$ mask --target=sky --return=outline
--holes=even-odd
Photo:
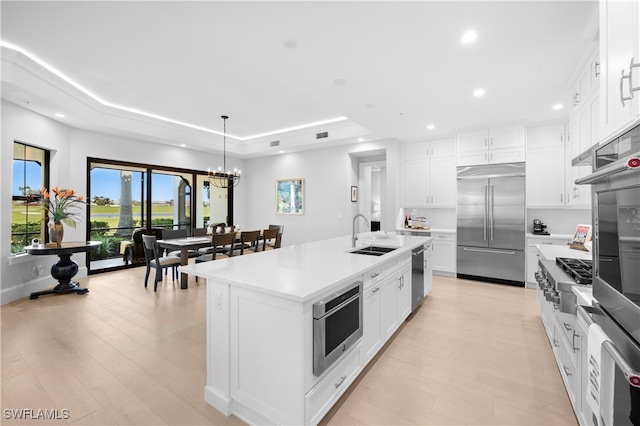
[[[107,197],[117,203],[120,199],[120,171],[112,169],[96,168],[91,170],[91,198],[96,196]],[[173,199],[173,180],[177,177],[169,175],[153,173],[153,178],[152,199],[155,201],[167,201]],[[140,201],[140,195],[142,183],[142,172],[132,172],[132,199],[135,201]]]
[[[91,197],[98,196],[107,197],[117,203],[120,199],[120,171],[111,169],[96,168],[91,171],[91,182],[92,186]],[[12,188],[12,195],[22,195],[21,187],[27,186],[35,191],[39,191],[42,186],[41,177],[41,166],[34,162],[14,161],[13,165]],[[172,181],[178,177],[170,175],[153,173],[153,182],[152,197],[154,201],[167,201],[173,199],[173,185]],[[141,172],[132,172],[132,199],[140,202]],[[55,182],[51,182],[51,186],[61,186]],[[76,189],[79,185],[75,187],[71,184],[71,189]],[[86,197],[89,194],[78,194]],[[26,178],[26,185],[24,184]]]
[[[120,170],[101,168],[95,168],[91,170],[91,197],[100,196],[109,198],[116,203],[119,203],[120,197]],[[35,191],[39,191],[42,186],[41,177],[41,167],[38,163],[30,161],[25,162],[21,161],[13,161],[12,195],[22,195],[20,187],[27,186]],[[173,190],[173,180],[178,178],[178,176],[158,173],[153,173],[152,201],[168,201],[174,199]],[[140,199],[142,172],[132,172],[132,197],[134,201],[141,201]],[[71,189],[77,190],[80,185],[75,186],[71,185]],[[61,186],[55,182],[51,182],[51,186]],[[78,194],[87,197],[90,194]],[[26,185],[24,184],[26,178]]]

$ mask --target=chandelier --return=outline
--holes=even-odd
[[[226,121],[229,117],[225,115],[221,116],[224,124],[223,137],[223,166],[214,171],[208,168],[208,177],[210,184],[218,188],[226,189],[237,186],[241,178],[241,171],[234,168],[233,172],[226,169]]]

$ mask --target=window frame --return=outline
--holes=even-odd
[[[91,193],[91,175],[92,167],[104,165],[127,168],[144,169],[146,178],[144,181],[147,195],[152,193],[152,181],[151,176],[155,173],[164,171],[174,173],[187,174],[191,176],[191,188],[190,197],[191,209],[196,208],[199,204],[199,191],[195,190],[197,183],[197,176],[209,176],[207,171],[165,166],[92,157],[87,157],[86,168],[86,183],[88,204],[86,213],[87,217],[86,236],[88,241],[91,237],[91,211],[92,207],[91,202],[94,194]],[[146,229],[150,231],[152,226],[152,198],[148,195],[145,201],[144,211],[145,217],[144,221]],[[233,187],[228,189],[227,206],[227,219],[228,223],[233,223]],[[106,272],[115,269],[121,269],[132,267],[132,265],[124,265],[114,268],[100,269],[93,272],[90,267],[90,253],[86,253],[86,261],[89,269],[88,274]],[[190,227],[193,229],[197,227],[196,221],[198,216],[195,210],[191,210],[190,215]]]
[[[42,187],[49,188],[50,176],[50,169],[51,151],[45,148],[26,143],[18,140],[13,140],[12,169],[12,176],[11,205],[13,211],[13,204],[15,201],[26,202],[36,199],[41,200],[41,196],[27,195],[13,195],[13,186],[16,182],[13,181],[14,162],[19,161],[26,163],[34,160],[27,160],[26,158],[20,159],[15,158],[15,151],[16,145],[22,146],[24,151],[29,148],[42,151],[43,155],[43,161],[41,173],[41,177]],[[13,231],[13,212],[11,212],[11,218],[10,245],[15,235],[21,235],[25,237],[24,241],[30,243],[30,236],[35,236],[36,232],[29,232],[25,226],[25,231],[17,233]],[[45,243],[49,241],[49,237],[46,231],[48,223],[48,215],[44,215],[44,220],[41,220],[40,229],[38,236],[42,238]],[[11,244],[10,249],[11,255],[16,255],[25,253],[24,248],[20,251],[13,252],[13,247]],[[28,216],[25,216],[25,224],[28,223],[26,220]],[[23,185],[26,184],[26,176]],[[26,166],[25,171],[26,174]]]

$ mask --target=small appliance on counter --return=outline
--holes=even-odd
[[[540,219],[534,219],[533,222],[533,234],[542,235],[550,235],[548,231],[547,230],[547,225],[541,222]]]

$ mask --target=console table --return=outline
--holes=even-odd
[[[75,261],[71,260],[71,254],[97,250],[102,243],[98,241],[83,241],[79,242],[63,242],[60,247],[35,247],[29,246],[25,247],[26,252],[31,255],[57,255],[60,259],[51,267],[51,274],[53,278],[57,279],[59,284],[52,289],[30,293],[30,299],[36,299],[40,296],[50,294],[56,294],[71,293],[84,294],[90,291],[86,288],[81,288],[78,283],[70,281],[78,273],[78,265]]]

